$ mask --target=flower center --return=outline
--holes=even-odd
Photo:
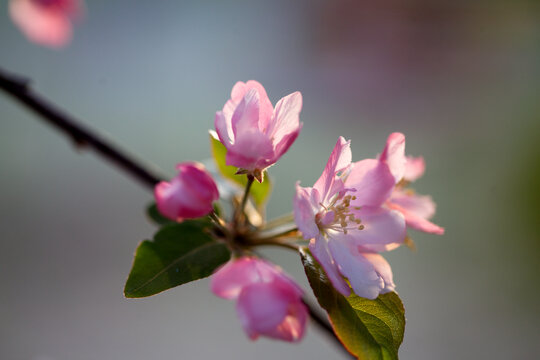
[[[342,232],[346,235],[351,230],[363,230],[364,228],[361,219],[357,218],[351,211],[351,207],[350,203],[352,200],[356,200],[356,196],[349,195],[343,196],[338,195],[326,206],[320,203],[323,209],[316,215],[316,222],[321,232],[325,233],[327,229]],[[353,208],[359,211],[361,207],[352,207]]]

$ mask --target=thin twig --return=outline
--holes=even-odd
[[[24,105],[32,110],[39,115],[50,124],[56,127],[72,138],[76,145],[80,147],[87,147],[92,148],[107,159],[129,173],[140,182],[152,188],[160,181],[160,177],[155,174],[143,166],[138,162],[110,144],[103,138],[94,132],[85,127],[72,117],[56,107],[40,96],[31,89],[28,81],[16,76],[11,75],[0,69],[0,88]]]
[[[30,88],[29,81],[17,76],[11,75],[0,69],[0,89],[1,89],[40,116],[45,121],[59,129],[74,140],[77,145],[91,148],[111,162],[127,172],[151,190],[162,178],[146,168],[134,159],[130,157],[98,135],[85,127],[78,121],[49,102]],[[341,349],[345,350],[333,331],[331,326],[314,308],[314,306],[305,300],[303,300],[308,309],[310,315],[314,322],[331,338],[338,344]],[[241,205],[245,205],[250,186],[254,179],[251,180],[246,188],[246,192]]]

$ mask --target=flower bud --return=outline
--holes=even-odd
[[[163,181],[156,185],[154,193],[158,209],[167,218],[178,221],[185,219],[201,217],[210,213],[213,209],[213,202],[219,199],[219,193],[216,185],[212,177],[202,164],[195,162],[185,162],[177,165],[176,169],[180,173],[169,182]]]
[[[302,127],[298,117],[302,107],[302,97],[300,92],[295,92],[281,99],[274,108],[268,97],[264,88],[260,83],[251,80],[245,83],[241,82],[236,83],[231,92],[231,98],[225,105],[222,110],[217,112],[215,118],[215,126],[219,139],[227,149],[226,164],[240,168],[239,173],[247,173],[252,175],[261,182],[264,169],[274,164],[289,148],[297,137]]]
[[[266,261],[253,257],[244,257],[229,262],[215,273],[211,280],[211,290],[215,295],[223,298],[237,301],[236,306],[237,312],[246,333],[253,341],[261,335],[276,339],[292,342],[300,341],[304,334],[307,322],[308,312],[302,301],[302,289],[278,267]]]

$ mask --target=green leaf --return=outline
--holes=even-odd
[[[211,152],[218,168],[223,177],[230,180],[245,189],[247,182],[247,176],[243,175],[235,175],[238,169],[237,167],[226,165],[225,159],[227,150],[223,144],[218,140],[216,132],[210,131]],[[250,192],[253,199],[257,206],[262,206],[270,194],[272,187],[270,179],[266,171],[265,170],[264,179],[262,183],[255,181],[252,186]]]
[[[348,351],[359,359],[393,360],[398,358],[398,350],[403,340],[405,322],[404,307],[398,295],[394,292],[381,295],[375,300],[364,299],[354,294],[346,298],[334,289],[321,266],[316,261],[307,248],[302,248],[300,252],[305,271],[314,293],[319,303],[327,312],[335,332],[338,337]]]
[[[153,241],[145,240],[137,247],[133,265],[125,286],[124,293],[127,298],[139,298],[153,295],[176,286],[211,275],[215,269],[229,260],[230,252],[224,244],[215,241],[208,232],[211,225],[207,220],[193,220],[165,225],[155,235]]]
[[[163,225],[175,223],[176,222],[163,216],[159,211],[157,207],[156,203],[151,203],[147,208],[147,214],[150,219],[155,223],[160,226]]]

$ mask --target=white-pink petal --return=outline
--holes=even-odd
[[[340,241],[331,239],[328,244],[331,253],[338,266],[340,273],[346,276],[355,294],[362,297],[370,299],[375,299],[385,287],[384,281],[380,275],[376,272],[373,264],[360,254],[356,248]]]
[[[324,170],[321,176],[313,186],[318,191],[321,196],[321,201],[323,204],[327,204],[328,200],[343,187],[340,180],[336,179],[336,175],[340,172],[345,170],[351,164],[352,156],[350,146],[350,142],[341,137],[340,136],[328,160]],[[333,184],[339,180],[340,184],[339,189],[335,188]]]
[[[388,165],[391,172],[394,176],[396,183],[400,181],[403,177],[405,173],[406,162],[405,151],[405,136],[401,133],[396,132],[389,135],[384,149],[379,158],[383,162],[384,162]]]
[[[419,178],[424,174],[425,170],[425,162],[423,157],[416,157],[406,156],[406,163],[405,171],[403,179],[409,182],[413,182]]]
[[[342,277],[337,264],[330,253],[326,239],[322,235],[318,235],[317,238],[311,240],[309,244],[309,248],[312,254],[322,267],[334,288],[344,296],[349,296],[351,292],[350,288],[346,281]]]
[[[388,166],[383,162],[373,159],[367,159],[352,164],[350,172],[345,181],[345,186],[356,189],[354,196],[357,198],[350,203],[354,206],[381,206],[388,198],[392,192],[395,184],[395,180]]]
[[[296,188],[296,193],[293,202],[294,214],[295,222],[305,238],[310,239],[318,235],[320,231],[315,221],[315,217],[317,209],[313,206],[312,199],[318,197],[317,194],[312,193],[317,191],[312,188],[301,188],[297,181]]]

